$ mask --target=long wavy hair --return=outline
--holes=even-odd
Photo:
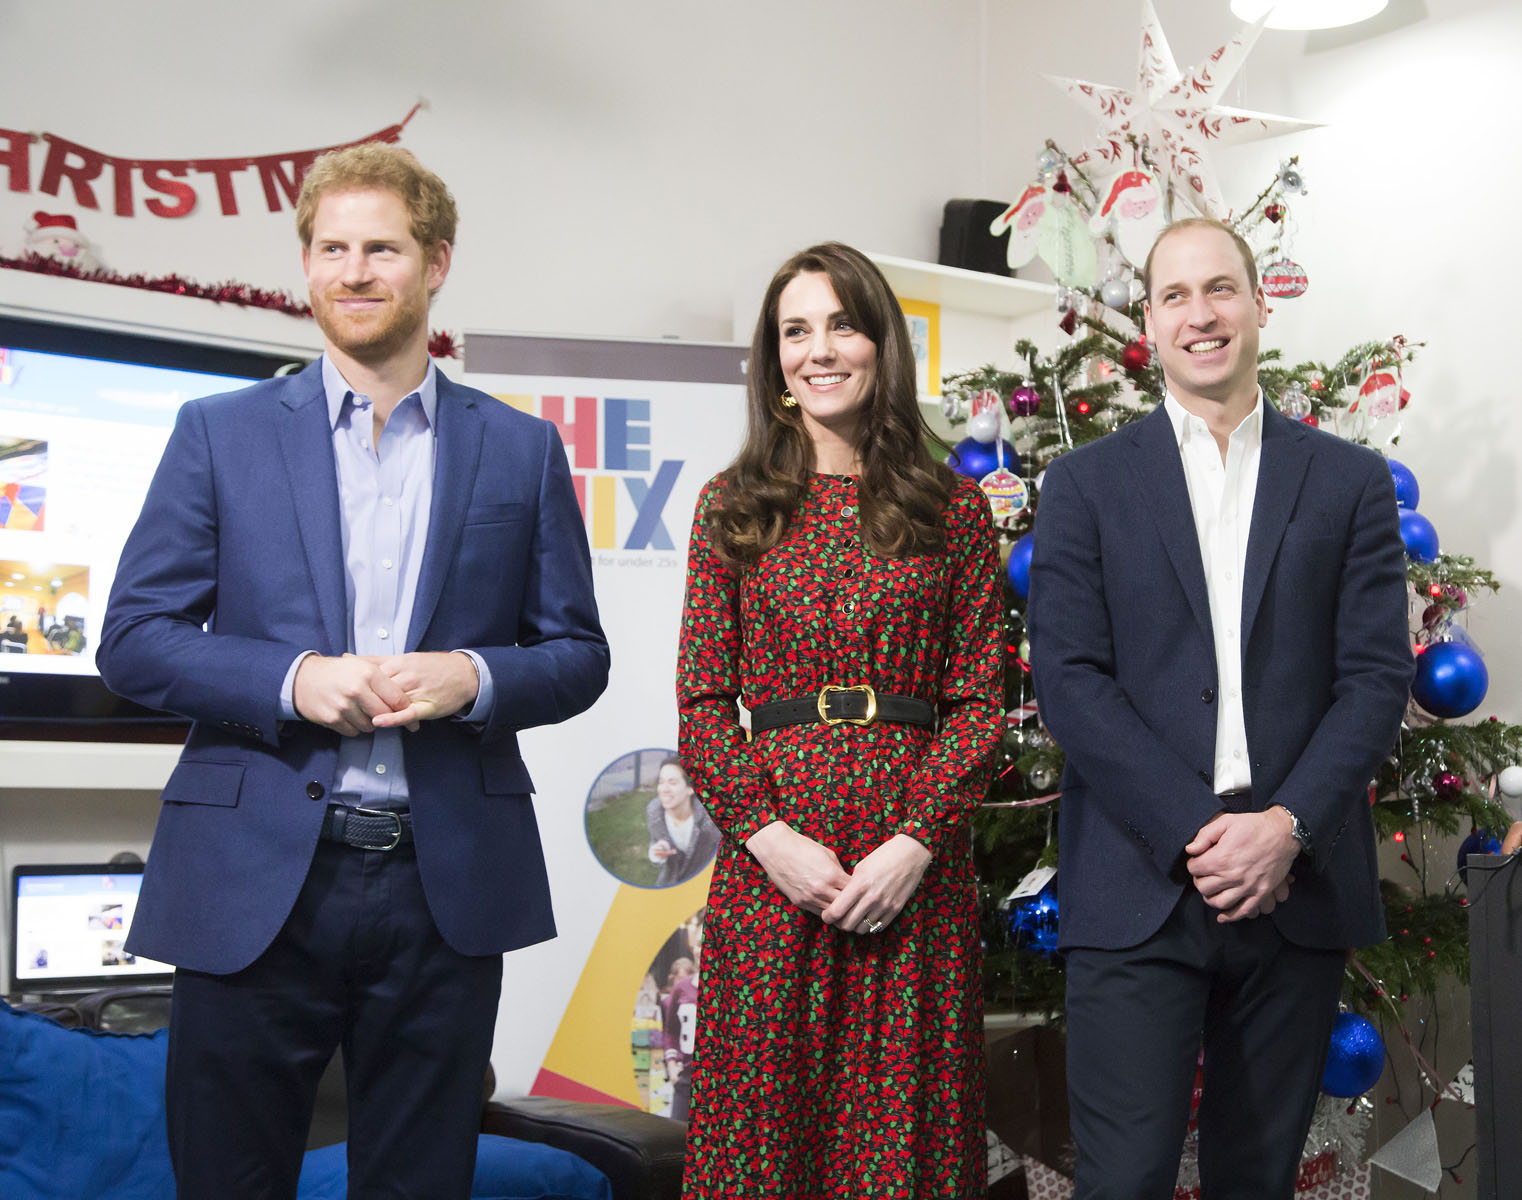
[[[812,246],[784,262],[767,288],[751,345],[747,384],[747,436],[734,462],[726,469],[724,489],[705,517],[706,530],[721,555],[734,565],[750,565],[780,541],[806,498],[814,466],[814,445],[796,408],[784,408],[779,397],[787,389],[780,365],[778,309],[781,293],[796,276],[806,273],[826,274],[846,316],[876,347],[876,381],[861,420],[858,445],[860,521],[863,540],[871,552],[884,559],[939,552],[945,546],[944,513],[956,476],[931,456],[925,442],[932,435],[918,408],[915,363],[905,318],[884,276],[864,254],[844,244],[833,242]]]

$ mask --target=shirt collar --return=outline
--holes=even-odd
[[[1180,404],[1170,392],[1165,392],[1164,407],[1172,425],[1176,443],[1182,448],[1189,439],[1191,430],[1195,427],[1191,418],[1198,419]],[[1254,407],[1232,432],[1229,440],[1244,440],[1251,444],[1260,444],[1264,395],[1260,386]]]
[[[336,428],[343,411],[345,403],[350,397],[362,395],[347,382],[329,356],[324,353],[322,357],[322,378],[328,411],[330,428]],[[437,394],[437,374],[435,364],[430,356],[424,379],[417,389],[408,395],[417,395],[430,430],[436,428]]]

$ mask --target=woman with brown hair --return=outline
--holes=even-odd
[[[973,1197],[986,1191],[977,905],[968,818],[985,792],[1002,719],[1001,593],[989,509],[982,492],[931,458],[916,400],[914,363],[904,318],[881,272],[860,252],[833,242],[794,255],[768,286],[750,353],[747,438],[735,462],[703,489],[692,532],[678,674],[682,758],[700,798],[723,832],[709,897],[685,1192],[692,1197]],[[737,700],[750,712],[749,732],[738,723]]]

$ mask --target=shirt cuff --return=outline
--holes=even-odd
[[[468,656],[476,668],[478,679],[478,692],[475,702],[467,712],[457,715],[457,719],[469,724],[484,726],[490,717],[494,699],[494,687],[490,670],[482,656],[472,650],[460,648],[453,652]]]
[[[291,665],[283,681],[279,702],[279,711],[281,720],[297,720],[302,719],[295,707],[293,698],[294,680],[300,665],[306,658],[316,653],[315,651],[306,651],[298,655]]]

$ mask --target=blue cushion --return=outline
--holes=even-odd
[[[168,1030],[147,1034],[121,1034],[66,1028],[39,1014],[15,1009],[0,999],[0,1197],[33,1200],[164,1200],[175,1192],[165,1130],[164,1081]],[[472,1197],[481,1200],[611,1200],[611,1186],[605,1175],[574,1155],[545,1145],[481,1134]],[[300,1179],[299,1200],[344,1200],[346,1189],[346,1143],[307,1152]]]
[[[544,1145],[495,1135],[479,1135],[477,1160],[471,1193],[472,1200],[612,1200],[611,1186],[606,1176],[583,1160],[568,1152]],[[307,1152],[298,1187],[298,1200],[345,1200],[347,1183],[346,1142]]]
[[[84,1029],[65,1029],[42,1015],[14,1009],[0,1000],[0,1196],[45,1200],[160,1200],[175,1193],[165,1131],[164,1084],[167,1030],[149,1034],[106,1034]]]

